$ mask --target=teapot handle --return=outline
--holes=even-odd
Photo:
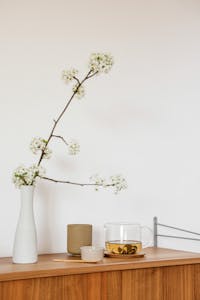
[[[147,226],[141,226],[142,238],[142,247],[144,248],[152,246],[153,242],[153,230]],[[143,234],[145,231],[148,232],[149,236],[150,236],[148,240],[144,239],[146,240],[143,240]]]

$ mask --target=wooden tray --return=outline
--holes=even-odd
[[[107,257],[114,258],[137,258],[144,257],[145,253],[143,252],[142,252],[135,254],[115,254],[106,252],[103,254]]]

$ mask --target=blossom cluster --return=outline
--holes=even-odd
[[[98,191],[99,189],[99,187],[105,187],[106,185],[106,180],[98,174],[95,174],[90,177],[90,181],[94,184],[95,184],[95,190]]]
[[[36,179],[39,176],[44,176],[45,172],[45,169],[41,166],[33,165],[29,167],[28,168],[23,165],[20,166],[14,170],[13,175],[13,182],[15,185],[15,186],[19,188],[24,185],[35,185]]]
[[[91,75],[103,73],[108,73],[112,67],[114,62],[112,56],[108,53],[92,53],[89,60],[89,68]],[[77,82],[75,83],[72,89],[73,93],[75,93],[76,97],[80,99],[81,98],[85,96],[85,90],[83,86],[80,82],[78,78],[75,76],[78,74],[78,70],[77,70],[73,68],[71,69],[62,71],[62,79],[66,82],[64,83],[69,83],[69,82],[74,80]]]
[[[67,70],[63,70],[62,75],[62,79],[67,83],[73,80],[78,73],[78,70],[77,70],[73,68],[74,69]]]
[[[111,176],[110,178],[113,185],[115,189],[115,192],[116,194],[122,190],[127,188],[127,184],[126,180],[121,176],[123,175],[113,175],[115,176]]]
[[[106,180],[97,174],[96,174],[92,176],[91,175],[90,179],[95,185],[95,190],[98,190],[100,186],[101,187],[113,187],[114,189],[115,194],[116,194],[120,191],[127,188],[127,183],[125,179],[120,175],[114,175],[110,177],[110,181],[108,182],[106,182]]]
[[[75,140],[71,140],[68,144],[68,151],[70,155],[75,155],[79,153],[80,151],[80,146]]]
[[[30,144],[30,150],[31,150],[33,154],[38,154],[38,152],[42,152],[42,151],[44,152],[43,157],[43,158],[48,159],[51,157],[52,151],[53,150],[50,150],[47,146],[47,141],[44,139],[40,137],[37,137],[33,138],[33,139]]]
[[[108,73],[112,67],[114,62],[113,63],[113,58],[110,54],[106,53],[92,53],[90,57],[89,63],[89,67],[95,74],[95,72],[102,73]]]

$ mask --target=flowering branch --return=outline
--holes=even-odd
[[[110,182],[108,184],[105,179],[100,177],[100,176],[96,174],[92,176],[91,175],[90,181],[91,179],[92,183],[81,183],[63,180],[59,180],[43,176],[38,176],[42,179],[57,183],[65,183],[73,185],[84,186],[94,186],[96,191],[97,189],[98,191],[99,187],[104,187],[104,188],[108,187],[112,187],[116,190],[115,191],[116,194],[123,189],[127,188],[127,184],[124,178],[120,175],[111,176],[110,178]]]
[[[57,135],[53,135],[51,136],[62,140],[68,148],[68,151],[70,155],[76,155],[80,150],[80,146],[75,140],[71,140],[68,142],[61,136]]]
[[[72,89],[72,94],[63,109],[55,120],[49,134],[47,139],[40,138],[35,138],[31,141],[30,148],[33,153],[36,154],[40,153],[39,158],[37,164],[33,165],[28,168],[21,166],[16,169],[13,174],[13,181],[17,187],[21,187],[23,185],[34,185],[37,177],[57,183],[64,183],[82,186],[95,186],[96,189],[101,186],[102,187],[115,187],[115,192],[119,191],[127,186],[124,178],[119,175],[113,176],[109,179],[111,179],[111,183],[106,183],[104,179],[101,178],[96,175],[92,177],[93,183],[80,183],[63,180],[58,180],[54,179],[44,176],[45,172],[44,168],[41,165],[43,159],[47,159],[51,157],[52,152],[49,148],[49,145],[53,137],[61,139],[65,143],[68,148],[69,154],[74,155],[80,151],[80,147],[78,143],[74,141],[67,142],[62,136],[55,134],[56,127],[62,118],[75,96],[79,98],[83,97],[85,92],[83,85],[88,79],[90,79],[96,75],[101,73],[105,73],[109,72],[113,64],[113,59],[109,54],[103,53],[95,53],[91,55],[89,63],[89,70],[83,79],[79,80],[77,76],[78,70],[72,69],[67,71],[63,71],[62,77],[66,83],[74,80],[76,83]]]
[[[72,95],[68,101],[66,105],[62,111],[61,112],[57,119],[58,120],[54,120],[54,124],[48,138],[45,146],[41,154],[37,165],[39,166],[43,159],[45,154],[45,151],[51,139],[52,138],[57,125],[63,116],[65,112],[69,106],[74,97],[79,91],[84,82],[90,78],[94,77],[98,72],[99,71],[95,71],[95,73],[92,67],[82,81],[79,81],[73,74],[72,78],[76,80],[78,83],[75,87]]]
[[[51,178],[43,176],[38,176],[42,179],[50,181],[57,183],[61,183],[65,184],[66,183],[68,184],[82,186],[82,187],[85,186],[102,186],[102,184],[100,183],[81,183],[69,181],[63,180],[58,180]],[[112,184],[105,184],[104,187],[109,187],[114,186],[114,183],[110,183]]]

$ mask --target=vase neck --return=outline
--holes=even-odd
[[[33,203],[34,187],[35,186],[22,186],[20,189],[21,206],[23,208],[27,207],[28,209],[28,206],[31,210],[32,209]]]
[[[28,186],[24,185],[22,186],[21,186],[20,190],[21,196],[27,196],[27,197],[31,195],[32,196],[33,196],[34,190],[34,186],[32,185],[26,185]]]

